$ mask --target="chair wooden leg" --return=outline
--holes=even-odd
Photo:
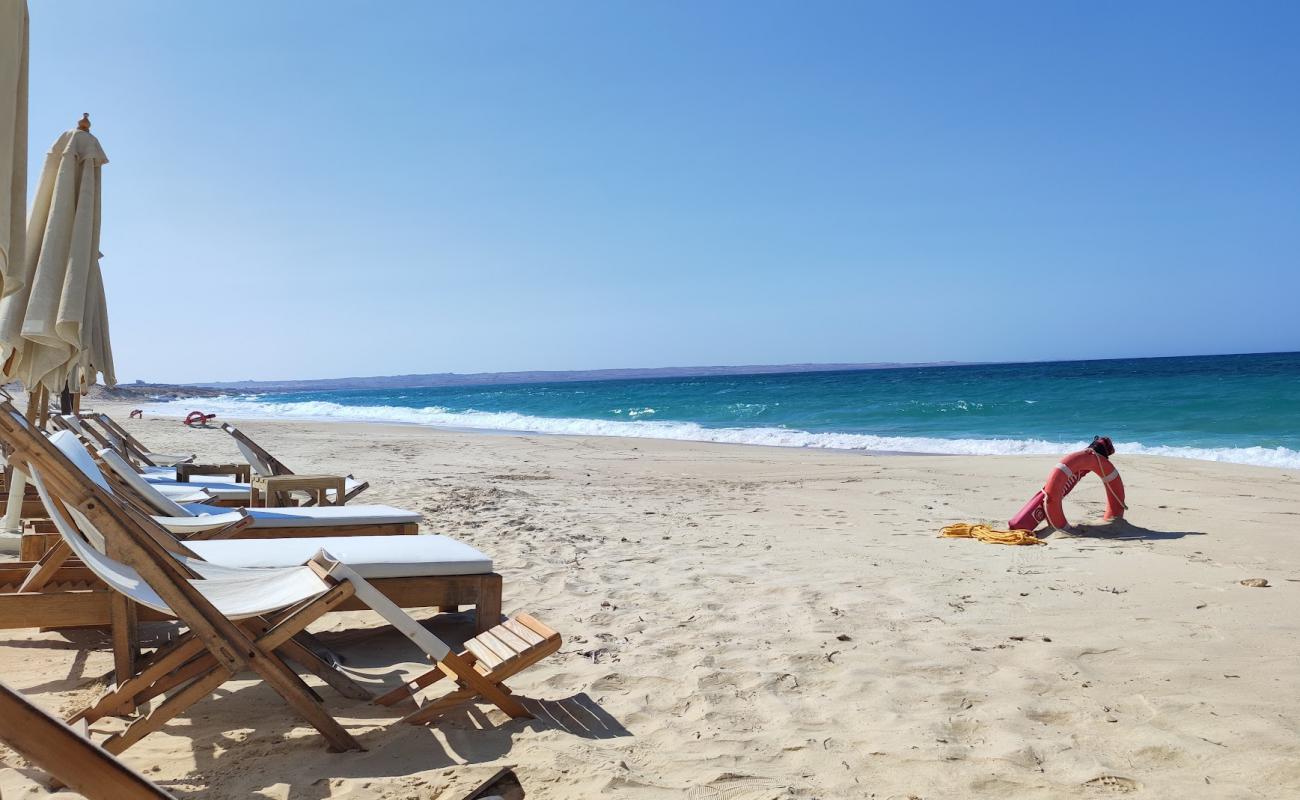
[[[112,687],[92,705],[70,718],[69,724],[82,720],[92,722],[104,716],[119,712],[125,702],[130,701],[133,707],[139,707],[134,700],[140,694],[148,691],[154,683],[181,667],[197,654],[203,651],[202,641],[192,637],[177,644],[163,657],[154,659],[148,667],[135,676]],[[156,693],[145,698],[156,696]]]
[[[40,591],[58,571],[71,555],[71,548],[60,538],[37,562],[29,572],[17,591],[23,593]]]
[[[502,577],[497,574],[483,576],[479,583],[479,591],[475,609],[476,623],[476,634],[485,632],[500,623],[502,618]]]
[[[313,651],[295,638],[290,640],[280,647],[280,653],[306,669],[336,690],[342,696],[356,700],[372,700],[371,693],[351,678],[320,657]]]
[[[162,695],[177,687],[182,685],[205,673],[217,665],[216,660],[206,653],[202,653],[184,664],[164,677],[156,681],[141,692],[132,697],[132,702],[135,708],[141,707],[154,698]]]
[[[437,669],[430,669],[424,673],[383,695],[376,698],[374,702],[380,705],[393,705],[408,700],[412,700],[417,692],[446,677],[442,671]]]
[[[517,700],[507,694],[499,684],[481,674],[471,665],[455,653],[448,653],[437,666],[449,676],[456,679],[499,708],[513,718],[531,718],[532,714]]]
[[[324,736],[333,752],[364,749],[324,708],[313,696],[314,692],[290,669],[274,655],[267,655],[302,631],[308,624],[353,595],[353,587],[348,583],[339,583],[315,600],[286,617],[280,619],[256,643],[254,651],[249,654],[248,665],[285,699],[289,704]]]
[[[136,675],[136,664],[139,649],[138,628],[138,608],[124,595],[114,592],[110,599],[110,610],[111,632],[114,657],[115,681],[119,686]]]
[[[231,677],[231,672],[221,667],[215,667],[205,676],[197,679],[178,692],[170,696],[153,711],[131,723],[125,730],[108,738],[102,745],[105,750],[115,755],[119,754],[148,734],[157,730],[177,715],[212,693],[223,683]]]
[[[296,711],[324,736],[333,752],[364,749],[324,708],[312,695],[312,690],[294,673],[282,663],[259,652],[250,659],[250,666],[288,702]]]
[[[473,701],[477,695],[474,691],[466,689],[459,689],[425,704],[413,712],[402,718],[401,722],[414,725],[425,724],[441,713]]]

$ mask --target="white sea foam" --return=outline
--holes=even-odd
[[[1059,454],[1082,448],[1087,441],[1057,442],[1039,439],[914,437],[806,431],[772,427],[708,428],[689,422],[538,417],[511,412],[453,411],[440,407],[348,406],[325,401],[279,403],[261,401],[255,396],[203,399],[203,411],[237,419],[279,418],[284,419],[405,423],[449,428],[593,436],[611,436],[773,446],[891,452],[975,455]],[[1122,442],[1115,444],[1119,453],[1151,455],[1286,468],[1300,468],[1300,451],[1279,447],[1204,448]],[[196,406],[195,400],[175,400],[145,407],[151,413],[182,417]],[[651,408],[639,412],[654,413]]]

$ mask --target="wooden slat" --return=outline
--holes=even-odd
[[[498,625],[488,632],[512,651],[516,654],[522,653],[528,649],[530,645],[527,641],[513,633],[503,625]]]
[[[527,627],[539,635],[547,639],[559,636],[558,632],[555,631],[527,613],[519,613],[513,618],[518,622]]]
[[[493,634],[491,630],[478,634],[475,638],[498,655],[503,663],[515,657],[517,653]]]
[[[544,637],[540,635],[536,632],[512,618],[505,621],[498,627],[503,627],[513,633],[520,638],[526,641],[529,646],[539,644],[544,641]]]
[[[466,649],[480,661],[488,665],[490,669],[498,666],[505,661],[480,641],[476,638],[469,640],[465,643]]]

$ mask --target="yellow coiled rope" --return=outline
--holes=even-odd
[[[1009,545],[1028,545],[1047,544],[1030,533],[1019,530],[996,530],[985,524],[957,523],[942,529],[940,536],[946,538],[972,538],[982,542]]]

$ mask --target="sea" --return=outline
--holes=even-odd
[[[1300,469],[1300,353],[1263,354],[889,368],[845,371],[421,388],[234,395],[153,404],[151,412],[181,415],[196,408],[230,418],[276,418],[404,423],[459,429],[646,438],[840,450],[971,455],[1063,453],[1083,446],[1095,435],[1111,436],[1119,452]]]

